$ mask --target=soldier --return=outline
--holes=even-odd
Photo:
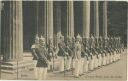
[[[36,48],[38,48],[39,42],[39,38],[37,34],[35,38],[35,42],[31,47],[31,49],[33,57],[34,69],[35,78],[37,79],[37,70],[36,66],[38,57],[37,56],[36,52]]]
[[[95,64],[94,62],[94,68],[97,68],[99,64],[98,65],[99,61],[99,56],[100,52],[99,49],[98,38],[95,38],[95,45],[94,49],[95,55],[95,62],[94,60]]]
[[[88,72],[88,70],[89,66],[88,68],[89,62],[89,56],[90,52],[88,46],[88,38],[85,38],[85,42],[84,40],[83,42],[82,55],[81,57],[84,57],[83,69],[83,73]]]
[[[103,60],[102,56],[103,52],[103,47],[102,49],[103,45],[102,47],[103,40],[102,42],[102,37],[100,36],[98,40],[98,52],[99,50],[98,54],[99,52],[98,56],[99,60],[98,61],[98,65],[99,67],[102,66],[102,58]]]
[[[119,60],[120,56],[120,47],[119,49],[120,42],[120,38],[118,36],[116,39],[116,52],[115,57],[115,61]]]
[[[84,41],[85,40],[82,40],[81,47],[81,64],[80,75],[83,75],[84,74],[84,70],[85,68],[84,67],[86,66],[84,64],[86,63],[84,62],[88,60],[84,57],[86,56],[85,48],[84,44],[85,46]]]
[[[65,70],[65,59],[68,54],[66,51],[66,46],[64,42],[64,36],[61,35],[60,38],[60,40],[58,44],[59,49],[58,54],[60,60],[60,64],[59,71],[62,72]]]
[[[113,60],[111,61],[115,62],[116,60],[116,54],[118,50],[117,47],[118,40],[115,36],[114,40],[115,44],[114,42],[114,47],[115,49],[113,55]]]
[[[66,62],[66,68],[67,72],[69,70],[71,70],[71,66],[73,54],[73,45],[72,38],[68,37],[67,36],[66,47],[67,45],[66,50],[68,52],[68,56]]]
[[[109,38],[106,38],[106,48],[105,48],[107,53],[106,58],[106,64],[109,64],[109,58],[111,53],[110,49],[111,51],[111,48],[109,44],[110,41]]]
[[[95,61],[94,63],[95,58],[96,58],[94,49],[93,48],[95,44],[95,41],[93,36],[91,36],[90,41],[90,54],[91,58],[89,62],[89,69],[92,70],[94,69]]]
[[[103,38],[103,56],[102,54],[103,58],[102,61],[102,65],[106,65],[107,57],[106,59],[107,53],[105,48],[108,46],[106,46],[107,42],[106,38]]]
[[[89,70],[89,61],[91,58],[90,51],[88,47],[85,47],[85,54],[84,67],[84,72],[88,72]]]
[[[44,39],[41,35],[41,38],[39,40],[39,45],[37,49],[36,47],[36,51],[38,58],[37,63],[36,67],[37,65],[38,79],[39,80],[46,79],[47,72],[48,64],[47,56],[48,54],[45,43],[45,37]]]
[[[113,56],[115,49],[114,44],[115,42],[113,37],[110,37],[109,46],[111,49],[110,48],[111,52],[109,62],[112,63],[113,61]]]
[[[50,70],[54,71],[53,70],[54,68],[54,60],[55,56],[53,43],[52,40],[52,38],[50,38],[48,48],[48,54],[49,66]]]
[[[75,66],[75,62],[73,56],[74,58],[75,50],[75,44],[76,40],[74,36],[72,39],[72,45],[73,51],[72,49],[73,54],[72,61],[72,73],[74,70]]]
[[[119,51],[117,55],[117,60],[119,60],[121,56],[121,41],[119,36],[118,39],[118,49]]]
[[[81,68],[81,43],[80,45],[81,38],[79,34],[78,34],[76,39],[74,51],[75,51],[75,53],[73,57],[73,58],[75,62],[74,75],[75,77],[79,77],[80,73],[80,68],[81,70],[80,66]]]

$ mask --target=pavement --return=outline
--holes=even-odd
[[[126,74],[127,70],[127,53],[125,49],[125,52],[122,54],[121,58],[122,59],[111,64],[104,66],[101,67],[92,71],[90,71],[87,73],[86,73],[83,75],[77,78],[73,77],[72,72],[73,71],[63,73],[61,73],[57,71],[52,72],[48,72],[47,80],[99,80],[97,81],[101,80],[104,81],[102,80],[117,81],[126,81],[127,73]],[[1,79],[4,80],[18,80],[16,79],[23,80],[35,80],[34,72],[31,68],[31,70],[26,70],[22,71],[20,78],[18,73],[14,74],[1,73]]]

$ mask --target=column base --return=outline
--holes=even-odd
[[[19,75],[22,71],[27,69],[28,70],[32,68],[33,66],[34,68],[33,60],[28,60],[30,61],[26,60],[23,60],[21,61],[7,62],[3,62],[1,65],[1,72],[3,73],[16,74],[17,72]]]

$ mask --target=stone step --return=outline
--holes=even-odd
[[[19,72],[22,72],[22,69],[18,69],[17,71],[17,69],[13,70],[7,70],[1,69],[1,72],[4,73],[15,74]]]
[[[7,64],[5,64],[3,65],[2,63],[1,68],[2,68],[1,71],[5,73],[15,73],[17,70],[18,68],[18,70],[29,69],[34,67],[33,61],[23,61],[25,62],[20,62],[18,65],[18,67],[16,63],[10,64],[5,65]],[[16,64],[16,65],[15,66],[15,64]]]
[[[14,66],[2,65],[1,66],[2,69],[13,70],[14,68],[14,70],[18,68],[23,68],[32,66],[31,67],[35,66],[33,64],[29,63],[30,64],[17,65],[19,66],[16,65]]]

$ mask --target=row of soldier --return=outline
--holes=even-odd
[[[54,67],[60,65],[59,66],[59,71],[64,73],[64,75],[66,71],[72,71],[72,75],[73,73],[74,77],[78,77],[89,71],[91,71],[95,69],[96,68],[107,65],[116,61],[120,59],[121,54],[123,50],[123,44],[121,44],[121,41],[119,37],[115,37],[105,38],[102,37],[96,38],[92,36],[89,38],[83,38],[79,35],[75,38],[74,36],[73,38],[67,37],[64,40],[64,36],[61,35],[59,39],[58,46],[56,47],[54,47],[52,43],[52,38],[49,42],[47,46],[46,43],[46,41],[44,37],[41,36],[39,39],[38,34],[35,39],[35,43],[32,46],[32,52],[34,63],[37,66],[34,68],[36,79],[46,79],[48,66],[49,67],[53,70],[54,70]],[[55,59],[59,59],[59,64],[57,65],[55,63]]]

